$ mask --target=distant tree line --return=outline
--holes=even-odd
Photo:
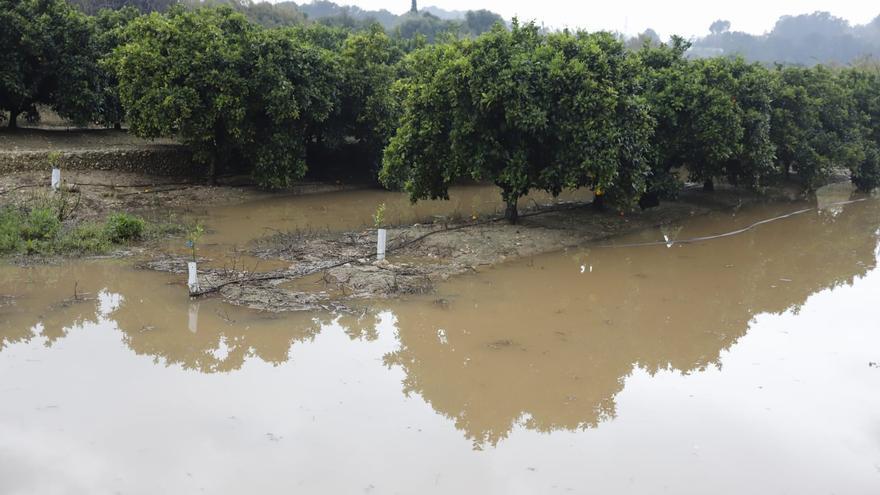
[[[880,185],[880,70],[870,65],[846,68],[767,66],[734,57],[688,59],[689,43],[680,38],[631,50],[611,33],[544,32],[533,24],[496,25],[476,38],[448,36],[431,45],[390,36],[378,23],[358,32],[314,23],[264,28],[231,7],[191,9],[180,5],[144,16],[134,7],[87,16],[61,0],[0,0],[0,109],[9,112],[12,127],[20,116],[36,118],[36,104],[47,105],[74,122],[127,123],[131,132],[144,137],[174,136],[193,150],[195,159],[210,166],[209,179],[223,173],[250,173],[263,187],[281,188],[326,165],[321,158],[352,149],[362,167],[388,187],[405,189],[413,199],[446,198],[449,186],[464,178],[492,182],[500,186],[511,222],[517,220],[516,200],[535,188],[556,194],[566,188],[587,187],[596,192],[597,205],[622,209],[651,206],[678,193],[684,173],[710,190],[718,180],[758,190],[785,179],[798,180],[812,190],[838,171],[848,170],[859,189],[870,190]]]
[[[711,25],[709,35],[694,41],[692,54],[699,56],[741,56],[751,61],[792,64],[810,66],[821,64],[849,64],[867,57],[877,57],[880,53],[880,15],[866,25],[852,26],[844,19],[833,16],[827,12],[817,12],[810,14],[781,17],[770,32],[762,35],[754,35],[733,30],[730,21],[718,20]]]
[[[118,10],[130,6],[144,13],[163,12],[175,5],[182,5],[191,8],[227,6],[243,14],[251,21],[264,27],[292,26],[311,22],[353,30],[369,30],[373,24],[380,24],[387,32],[404,39],[423,37],[430,43],[445,34],[476,36],[488,30],[497,22],[505,22],[501,16],[487,10],[460,12],[449,12],[436,8],[419,11],[416,5],[412,5],[410,11],[399,16],[386,10],[370,11],[355,6],[341,5],[325,0],[317,0],[299,5],[291,1],[273,3],[251,0],[68,0],[87,14],[94,15],[103,9]]]

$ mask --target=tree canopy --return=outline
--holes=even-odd
[[[501,188],[510,221],[517,219],[517,200],[532,189],[542,189],[557,194],[564,188],[588,185],[597,189],[621,191],[621,202],[635,199],[647,170],[645,156],[651,124],[645,105],[626,81],[636,72],[620,43],[611,36],[563,33],[544,37],[533,23],[522,26],[515,22],[510,31],[499,26],[478,39],[427,47],[413,54],[408,64],[412,74],[399,85],[403,108],[400,124],[385,153],[385,165],[380,175],[386,186],[401,185],[416,199],[447,197],[449,185],[462,178],[491,181]],[[636,170],[621,172],[619,162]]]
[[[9,126],[16,127],[18,115],[24,114],[33,120],[37,118],[36,104],[47,105],[63,117],[78,123],[88,122],[93,115],[98,97],[96,91],[97,61],[93,44],[93,20],[75,10],[63,0],[0,0],[0,56],[0,108],[10,113]]]
[[[127,34],[129,41],[114,52],[112,61],[119,78],[120,93],[132,131],[146,137],[175,135],[192,148],[196,159],[210,165],[210,175],[228,171],[233,161],[246,163],[260,184],[269,187],[283,187],[306,173],[305,153],[308,130],[328,117],[334,107],[335,79],[339,67],[328,51],[303,43],[290,30],[262,30],[249,23],[245,17],[226,8],[189,11],[174,9],[166,16],[153,14],[139,18],[131,24]]]

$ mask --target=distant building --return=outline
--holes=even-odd
[[[417,4],[417,0],[412,0],[410,13],[411,12],[413,13],[417,13],[418,11]]]

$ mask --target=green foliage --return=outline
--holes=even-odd
[[[125,28],[140,15],[140,11],[133,7],[128,6],[117,10],[111,10],[107,9],[99,11],[95,18],[95,41],[97,53],[103,56],[112,53],[124,40]],[[98,92],[100,102],[96,112],[96,120],[104,125],[120,127],[125,117],[125,113],[118,91],[119,82],[115,72],[109,64],[99,61]]]
[[[260,30],[229,8],[189,10],[174,9],[165,16],[154,14],[133,21],[126,34],[129,41],[115,50],[111,62],[119,79],[119,90],[133,132],[145,137],[176,136],[192,148],[196,159],[209,165],[211,176],[230,170],[231,163],[250,171],[261,185],[272,188],[284,187],[304,176],[306,143],[311,130],[328,118],[334,107],[338,65],[332,53],[300,41],[296,30]]]
[[[62,155],[59,151],[52,151],[48,153],[47,157],[50,167],[55,168],[59,165]]]
[[[147,232],[155,232],[154,236],[165,235],[171,231],[167,226],[159,227],[148,224],[142,219],[125,213],[111,214],[104,223],[86,222],[78,223],[73,221],[63,222],[59,220],[57,212],[51,208],[36,205],[22,208],[6,207],[0,209],[0,255],[20,254],[31,255],[81,255],[106,253],[116,245],[147,238]]]
[[[746,63],[740,59],[705,59],[689,62],[683,56],[689,45],[680,38],[674,38],[670,44],[646,45],[637,53],[647,68],[647,96],[651,104],[651,111],[657,123],[652,160],[652,172],[648,190],[663,195],[673,194],[672,169],[685,167],[693,180],[710,182],[722,177],[733,183],[759,189],[767,179],[774,176],[774,147],[770,134],[774,80],[770,72],[760,66]]]
[[[370,167],[373,174],[379,169],[382,153],[396,126],[398,113],[398,106],[391,89],[398,76],[398,65],[404,53],[379,26],[375,25],[371,30],[349,35],[340,45],[335,94],[339,95],[328,121],[318,127],[318,142],[327,149],[335,150],[352,141],[356,142],[359,153]]]
[[[501,16],[493,12],[484,9],[466,12],[464,23],[464,30],[473,36],[478,36],[492,29],[497,24],[505,25],[505,21]]]
[[[626,205],[641,195],[648,169],[645,157],[652,126],[644,100],[636,94],[638,62],[627,56],[622,45],[608,34],[562,33],[544,37],[533,23],[521,27],[515,20],[510,32],[499,25],[480,38],[427,47],[412,54],[407,64],[412,73],[399,86],[404,107],[400,125],[386,150],[381,179],[387,186],[402,185],[414,199],[445,198],[450,184],[461,178],[491,181],[501,188],[510,221],[517,220],[516,200],[532,189],[541,189],[557,194],[565,187],[589,186],[603,191],[615,191],[615,200]]]
[[[23,240],[28,241],[43,242],[50,241],[56,237],[61,227],[61,223],[54,212],[50,209],[46,208],[40,208],[32,210],[23,216],[21,224],[20,233]]]
[[[21,235],[21,225],[22,221],[20,212],[15,210],[10,207],[4,207],[0,209],[0,254],[15,252],[19,251],[22,242]]]
[[[405,14],[395,29],[395,35],[400,38],[409,40],[421,37],[425,38],[428,43],[433,43],[438,40],[449,34],[458,34],[462,28],[461,24],[455,21],[448,20],[444,20],[427,12],[421,13],[411,12]]]
[[[853,105],[852,109],[854,122],[852,126],[859,130],[861,151],[854,162],[850,163],[853,183],[862,191],[869,191],[880,186],[880,139],[880,65],[868,66],[846,71],[841,74],[844,84],[850,89]]]
[[[146,222],[141,218],[125,213],[114,213],[108,217],[105,223],[105,233],[108,239],[114,243],[119,243],[142,239],[146,226]]]
[[[381,203],[377,208],[373,216],[374,225],[376,228],[380,228],[384,225],[385,221],[386,203]]]
[[[188,230],[186,238],[186,242],[187,246],[191,249],[192,258],[193,262],[197,260],[196,252],[197,250],[197,246],[203,236],[205,232],[204,227],[201,223],[196,223],[193,227]]]
[[[249,84],[245,91],[249,91],[247,113],[242,126],[242,151],[245,158],[253,167],[253,174],[258,183],[266,187],[275,188],[287,187],[295,180],[302,178],[306,171],[306,143],[311,131],[328,119],[336,104],[338,64],[331,52],[299,42],[289,31],[259,31],[255,34],[249,57],[251,62]]]
[[[773,120],[771,124],[771,133],[777,149],[777,160],[785,175],[794,172],[807,189],[813,190],[822,184],[834,171],[836,167],[852,167],[852,160],[857,158],[861,129],[854,120],[853,103],[846,86],[842,84],[839,75],[821,66],[809,69],[777,67],[778,84],[773,106]]]
[[[860,191],[870,191],[880,187],[880,149],[877,145],[872,143],[865,148],[863,157],[856,164],[852,173],[852,181]]]
[[[114,241],[108,236],[107,225],[89,222],[77,226],[58,239],[51,251],[69,255],[78,255],[101,254],[108,252],[112,249]]]
[[[242,16],[229,9],[202,9],[197,12],[187,12],[181,9],[172,9],[166,17],[155,13],[135,19],[129,26],[125,35],[130,41],[114,50],[110,63],[118,76],[120,97],[126,109],[131,130],[143,137],[177,136],[193,150],[195,159],[210,165],[212,177],[221,170],[236,151],[245,134],[250,56],[249,51],[255,28]]]
[[[76,6],[86,13],[94,16],[103,10],[116,10],[133,9],[144,13],[148,13],[156,11],[164,11],[178,3],[178,0],[68,0],[69,3]]]
[[[93,42],[93,20],[72,7],[63,0],[0,0],[0,57],[0,109],[10,112],[9,127],[16,127],[18,115],[25,114],[30,121],[38,118],[36,104],[46,104],[61,116],[77,123],[85,123],[92,119],[98,102],[96,57]]]

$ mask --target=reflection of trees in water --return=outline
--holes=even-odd
[[[66,336],[69,328],[90,320],[94,320],[99,309],[98,298],[101,286],[89,289],[81,282],[90,278],[101,278],[103,272],[112,265],[105,264],[103,271],[98,264],[82,263],[60,269],[56,266],[48,265],[22,266],[0,266],[0,311],[0,353],[7,345],[28,342],[38,333],[45,338],[47,347]]]
[[[720,365],[719,355],[746,333],[755,314],[799,309],[809,296],[821,290],[851,283],[875,267],[880,205],[875,201],[851,206],[839,214],[809,214],[768,225],[743,236],[683,248],[598,251],[586,254],[597,271],[579,276],[571,259],[553,271],[538,265],[555,263],[550,258],[531,268],[526,262],[449,286],[457,292],[449,306],[403,305],[396,310],[401,349],[386,356],[386,364],[404,368],[404,393],[419,393],[435,410],[451,418],[477,448],[498,443],[517,424],[541,432],[590,428],[615,415],[615,399],[635,365],[653,374],[667,368],[689,373]]]
[[[281,315],[238,309],[214,299],[189,303],[186,309],[157,313],[153,311],[143,316],[139,305],[124,305],[112,315],[123,335],[123,343],[138,355],[152,356],[155,362],[169,366],[178,365],[185,369],[205,373],[228,372],[240,369],[248,359],[255,358],[277,366],[291,360],[291,350],[295,344],[314,340],[324,327],[333,323],[334,318],[328,315],[308,312]],[[161,307],[161,301],[151,301],[147,308]]]
[[[378,336],[376,314],[367,311],[335,317],[325,313],[298,313],[277,315],[240,310],[232,312],[230,307],[217,300],[201,302],[197,329],[191,329],[182,324],[180,313],[176,314],[175,321],[152,320],[152,327],[142,328],[136,315],[130,314],[131,306],[124,306],[113,315],[122,332],[125,344],[138,354],[152,356],[159,362],[205,373],[228,372],[240,369],[247,359],[256,358],[274,365],[280,365],[291,359],[291,350],[295,344],[311,341],[326,327],[338,323],[351,339],[375,340]]]
[[[67,336],[70,330],[88,324],[119,327],[124,344],[139,355],[152,356],[156,362],[209,373],[238,370],[248,358],[255,357],[269,363],[280,364],[288,360],[293,343],[311,340],[332,320],[315,314],[275,315],[234,309],[215,299],[189,303],[182,287],[168,286],[169,276],[135,270],[115,264],[99,263],[85,263],[62,267],[42,267],[31,273],[21,268],[0,273],[3,278],[7,276],[18,294],[13,302],[0,308],[0,352],[9,344],[31,341],[38,333],[48,347]],[[106,308],[106,300],[120,296],[124,301],[118,307]],[[78,284],[79,298],[74,300],[74,284]]]

